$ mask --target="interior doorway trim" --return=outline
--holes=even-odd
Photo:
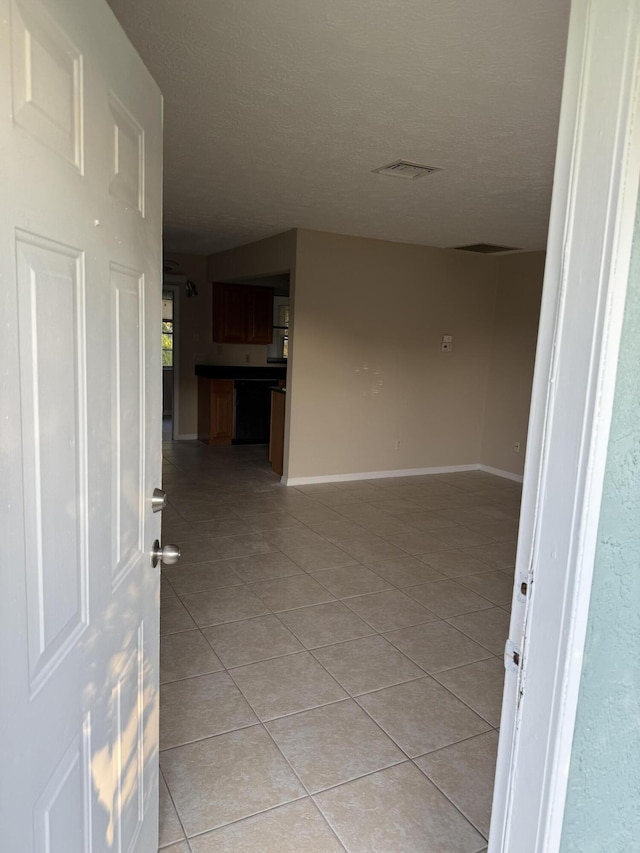
[[[173,380],[172,419],[172,440],[177,440],[181,437],[179,427],[179,354],[180,332],[180,305],[181,295],[186,285],[186,277],[167,274],[163,275],[163,290],[169,290],[173,292],[173,367],[172,376]]]
[[[518,664],[507,667],[489,847],[490,853],[547,853],[560,850],[589,607],[603,483],[638,194],[640,167],[640,0],[613,4],[606,0],[573,0],[572,6],[538,346],[534,379],[509,642],[520,651]],[[525,596],[519,592],[522,583],[529,585]]]

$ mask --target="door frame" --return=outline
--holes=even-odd
[[[186,286],[186,276],[179,276],[165,273],[163,275],[162,290],[171,290],[174,294],[173,304],[174,308],[173,351],[173,385],[172,436],[172,440],[176,441],[180,437],[179,422],[179,346],[180,324],[180,297]]]
[[[560,848],[598,532],[599,517],[637,203],[640,166],[640,0],[613,5],[605,0],[573,0],[572,4],[537,355],[534,378],[511,624],[509,651],[519,651],[519,666],[505,653],[506,672],[489,851],[556,851]],[[527,596],[519,594],[522,581],[528,583]]]

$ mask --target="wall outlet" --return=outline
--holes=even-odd
[[[396,450],[400,449],[401,445],[401,442],[398,438],[395,442],[395,448]]]
[[[515,442],[513,446],[513,449],[515,453],[520,453],[520,442]]]
[[[452,342],[448,341],[442,341],[441,344],[441,351],[444,352],[451,352],[452,350]]]

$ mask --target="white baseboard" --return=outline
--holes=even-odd
[[[508,479],[518,483],[523,483],[523,476],[512,473],[505,470],[499,469],[493,467],[480,464],[477,468],[484,472]]]
[[[515,482],[522,483],[524,477],[507,471],[476,463],[474,464],[407,469],[342,474],[322,475],[318,476],[281,478],[282,486],[294,486],[378,479],[396,477],[405,477],[462,472],[478,470],[508,479]]]
[[[405,477],[459,472],[477,470],[480,466],[476,464],[468,464],[466,465],[444,466],[425,468],[404,469],[381,471],[325,475],[304,477],[282,478],[283,485],[292,486],[353,481],[398,477]]]
[[[195,433],[193,434],[179,434],[173,438],[175,439],[173,440],[183,441],[192,440],[196,440],[197,438],[197,434]]]

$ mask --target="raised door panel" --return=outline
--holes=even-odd
[[[144,274],[111,261],[110,272],[112,311],[111,321],[112,417],[112,493],[113,497],[112,554],[113,586],[117,586],[136,565],[144,549],[143,535],[144,471],[144,414],[143,401],[145,396],[144,345]]]
[[[247,301],[248,307],[246,318],[247,322],[246,333],[246,342],[250,344],[261,344],[266,345],[271,343],[273,338],[273,288],[252,286],[247,288],[249,292]]]
[[[145,169],[144,146],[144,132],[134,117],[120,101],[114,93],[110,91],[109,98],[110,119],[112,123],[109,192],[123,204],[144,216],[144,177]]]
[[[16,244],[22,419],[24,504],[30,689],[33,697],[69,653],[88,623],[88,522],[87,513],[85,301],[84,258],[81,251],[17,229]]]
[[[224,343],[244,343],[246,338],[247,296],[247,287],[227,284],[213,283],[213,341]]]
[[[114,682],[111,700],[111,710],[114,732],[112,760],[112,772],[113,812],[115,819],[113,828],[117,850],[123,853],[134,850],[144,816],[145,789],[144,754],[145,737],[149,734],[149,707],[145,701],[145,690],[149,686],[145,684],[144,623],[140,623],[128,646],[121,651],[114,660]]]
[[[11,12],[12,33],[11,48],[13,121],[47,147],[71,163],[79,172],[83,172],[83,88],[82,55],[73,42],[42,6],[32,0],[13,0]]]
[[[92,802],[91,746],[91,716],[87,713],[79,731],[61,757],[34,807],[35,850],[39,853],[86,853],[91,849],[91,834],[90,830]]]

